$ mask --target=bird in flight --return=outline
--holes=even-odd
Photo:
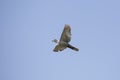
[[[79,51],[79,49],[69,44],[69,43],[71,39],[71,29],[69,25],[65,24],[64,28],[59,41],[55,39],[54,38],[53,42],[57,43],[57,44],[53,50],[55,52],[62,51],[67,48],[69,48],[75,51]]]

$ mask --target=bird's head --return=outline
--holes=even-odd
[[[58,40],[54,39],[54,40],[51,41],[57,43],[58,43]]]

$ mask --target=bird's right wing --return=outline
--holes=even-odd
[[[68,43],[69,41],[70,43],[71,37],[71,30],[70,26],[65,24],[64,30],[63,31],[61,35],[60,41],[63,41]]]

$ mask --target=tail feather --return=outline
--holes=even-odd
[[[67,47],[73,50],[78,51],[79,51],[79,49],[69,44],[68,45]]]

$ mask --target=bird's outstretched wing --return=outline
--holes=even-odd
[[[70,43],[71,37],[71,30],[70,26],[65,24],[64,29],[61,35],[60,41],[63,41],[68,43],[69,41]]]
[[[66,48],[68,48],[66,46],[56,45],[53,51],[56,52],[64,50]]]

